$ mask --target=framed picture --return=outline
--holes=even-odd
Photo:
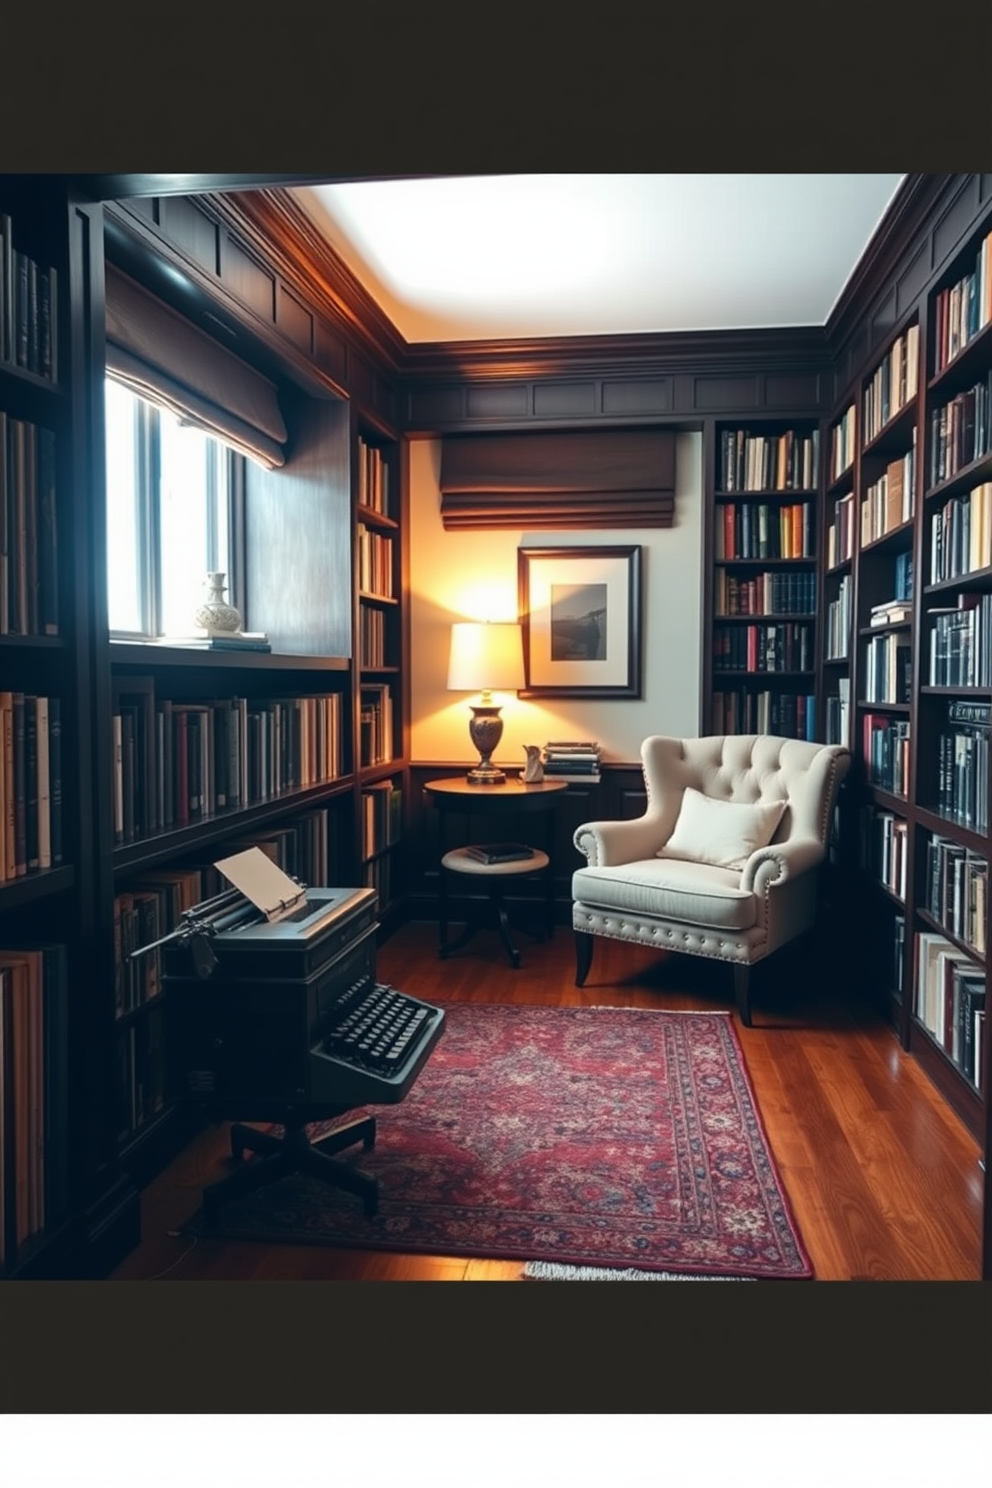
[[[523,629],[526,683],[520,697],[600,698],[641,698],[641,550],[639,546],[518,548],[519,615]]]

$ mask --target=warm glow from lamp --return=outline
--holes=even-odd
[[[472,706],[472,718],[469,725],[471,739],[480,756],[479,763],[467,773],[468,783],[484,785],[505,783],[505,774],[491,763],[491,755],[502,737],[503,725],[499,707],[492,703],[492,690],[515,691],[525,686],[521,629],[517,623],[497,622],[459,622],[452,625],[447,689],[481,693],[481,704]]]

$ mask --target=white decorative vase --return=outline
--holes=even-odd
[[[204,583],[204,599],[194,615],[195,625],[209,636],[228,636],[240,633],[242,620],[239,610],[226,599],[226,574],[222,572],[207,573]]]

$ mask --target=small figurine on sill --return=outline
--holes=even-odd
[[[524,746],[527,759],[526,764],[521,775],[522,782],[526,784],[541,783],[544,778],[544,770],[541,758],[541,746],[529,745]]]

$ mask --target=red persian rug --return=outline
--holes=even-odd
[[[367,1108],[377,1119],[377,1143],[369,1153],[357,1147],[340,1156],[379,1180],[379,1212],[366,1218],[359,1199],[304,1176],[289,1176],[227,1202],[214,1221],[197,1214],[186,1232],[232,1239],[332,1245],[730,1277],[806,1279],[813,1274],[771,1156],[731,1015],[603,1008],[448,1004],[446,1030],[412,1089],[400,1105]],[[311,1128],[313,1138],[333,1128],[333,1122]]]

